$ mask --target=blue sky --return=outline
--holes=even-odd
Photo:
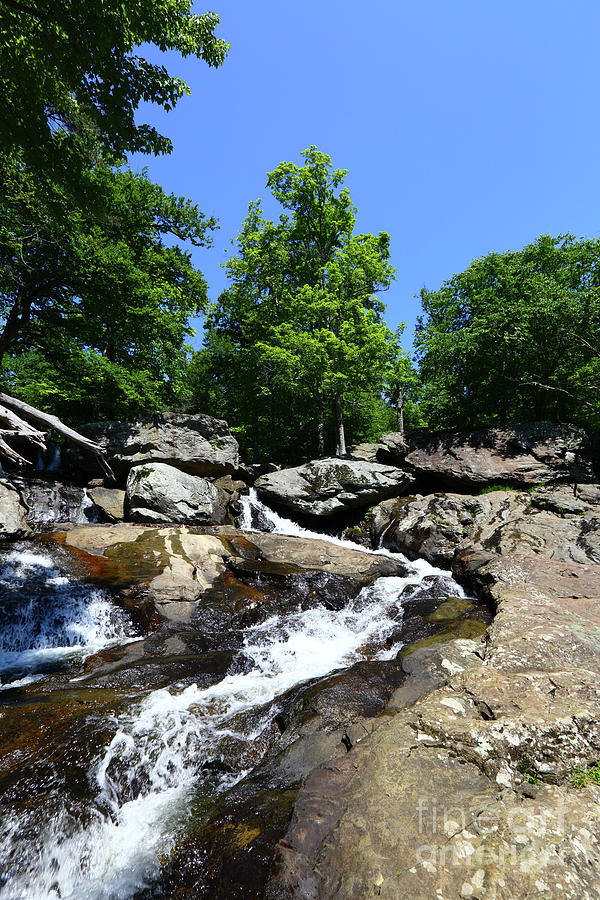
[[[408,348],[421,304],[415,296],[423,285],[434,288],[482,254],[521,246],[543,233],[570,233],[588,237],[600,235],[600,6],[597,2],[541,0],[421,0],[420,4],[403,0],[305,0],[301,3],[290,0],[216,0],[208,7],[195,3],[197,13],[211,7],[222,18],[219,32],[232,46],[224,66],[214,71],[198,60],[167,56],[167,68],[187,81],[192,91],[170,114],[148,107],[140,111],[139,121],[151,121],[172,138],[175,148],[169,158],[136,157],[133,166],[147,165],[150,176],[170,191],[190,197],[206,213],[221,220],[212,250],[194,251],[194,260],[207,277],[213,301],[226,284],[223,263],[251,200],[266,196],[265,175],[283,160],[301,161],[299,152],[312,144],[332,156],[335,166],[348,169],[348,185],[358,211],[358,231],[389,231],[397,280],[385,297],[389,325],[405,321]]]

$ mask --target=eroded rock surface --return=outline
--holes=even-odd
[[[105,448],[108,461],[118,477],[124,480],[131,467],[137,464],[151,462],[166,463],[189,473],[204,476],[219,476],[234,473],[240,465],[238,444],[225,421],[201,414],[189,415],[168,412],[133,423],[115,421],[89,424],[81,427],[80,431]]]
[[[436,565],[449,566],[456,551],[467,548],[481,548],[505,555],[516,553],[540,553],[549,558],[600,563],[600,492],[597,485],[541,487],[533,492],[495,491],[480,496],[446,493],[387,500],[378,505],[373,512],[371,528],[375,543],[382,539],[384,546],[413,556],[423,556]]]
[[[413,481],[405,472],[394,466],[358,459],[333,457],[309,462],[304,465],[267,474],[257,479],[255,486],[260,495],[267,500],[301,514],[316,516],[330,516],[373,503],[385,497],[404,494]]]
[[[475,898],[599,898],[597,867],[600,860],[600,790],[594,784],[578,790],[573,783],[572,770],[584,771],[600,756],[600,572],[597,566],[544,558],[471,551],[455,557],[455,571],[484,591],[498,609],[486,642],[460,660],[445,651],[452,645],[440,645],[437,671],[447,671],[447,679],[406,709],[403,684],[387,706],[391,717],[344,757],[313,770],[297,796],[291,826],[279,847],[267,897],[332,898],[379,896],[417,900]]]
[[[549,481],[593,482],[594,478],[590,445],[584,431],[573,426],[538,422],[502,428],[488,428],[468,433],[460,432],[413,433],[409,438],[413,447],[403,458],[407,467],[425,479],[438,482],[441,486],[464,490],[475,490],[489,484],[505,484],[526,487]],[[396,449],[396,454],[400,459],[400,451]]]
[[[227,527],[205,530],[174,526],[153,528],[141,525],[116,524],[102,527],[76,527],[61,537],[66,547],[85,552],[84,566],[110,584],[140,590],[154,605],[161,616],[171,622],[188,622],[198,615],[210,588],[235,606],[236,596],[235,573],[243,573],[244,577],[281,577],[318,573],[351,581],[355,592],[381,575],[401,574],[404,570],[401,564],[393,560],[335,546],[329,542],[277,535],[246,533]],[[259,602],[265,592],[262,588],[254,599],[241,590],[248,603]],[[287,602],[292,603],[294,599],[291,593]],[[327,593],[323,584],[319,590]]]

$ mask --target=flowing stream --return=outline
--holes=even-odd
[[[84,658],[103,649],[135,638],[134,629],[125,614],[111,603],[106,593],[101,588],[92,588],[68,573],[47,553],[24,544],[5,555],[0,566],[0,691],[28,684],[61,667],[73,658]]]
[[[276,699],[295,686],[347,667],[364,657],[393,658],[400,646],[386,641],[399,630],[405,598],[418,590],[426,591],[431,577],[442,580],[448,595],[465,595],[449,574],[420,561],[408,563],[400,554],[365,549],[406,562],[406,576],[379,578],[339,611],[318,605],[310,609],[292,609],[246,629],[241,653],[246,662],[214,685],[201,689],[195,684],[152,691],[113,719],[113,737],[90,760],[87,776],[91,791],[85,815],[75,815],[68,796],[42,825],[32,812],[20,810],[3,816],[0,825],[0,899],[5,900],[102,900],[128,899],[158,877],[160,858],[169,852],[185,828],[190,799],[205,784],[207,792],[224,792],[248,773],[248,768],[229,771],[203,767],[207,760],[226,759],[231,741],[251,747],[258,742],[277,712]],[[7,560],[1,575],[2,584],[22,580],[33,571],[44,572],[50,602],[43,612],[35,612],[36,597],[20,619],[16,616],[3,636],[1,661],[14,676],[25,677],[36,668],[39,654],[81,652],[130,638],[123,623],[107,614],[102,604],[108,601],[88,586],[86,595],[69,593],[49,557],[19,551]],[[252,491],[244,500],[240,528],[269,530],[288,535],[323,540],[361,550],[356,544],[309,531],[267,509]]]

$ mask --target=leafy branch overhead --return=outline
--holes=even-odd
[[[142,101],[158,104],[169,111],[189,89],[183,80],[170,74],[163,64],[149,62],[138,49],[150,43],[162,51],[176,51],[185,57],[192,55],[214,67],[222,64],[229,45],[215,34],[220,18],[210,11],[202,15],[192,13],[192,0],[139,0],[125,3],[114,0],[38,0],[34,3],[0,0],[0,76],[3,88],[0,104],[3,125],[0,146],[4,151],[23,150],[25,165],[38,170],[61,169],[61,160],[89,142],[100,141],[102,153],[116,160],[136,151],[157,154],[171,151],[171,141],[150,125],[136,122],[135,115]]]

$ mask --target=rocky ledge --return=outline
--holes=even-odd
[[[567,550],[552,560],[545,552],[561,543],[540,542],[534,555],[527,540],[503,554],[482,549],[458,550],[453,557],[454,573],[488,599],[497,612],[484,641],[455,641],[438,646],[434,688],[424,695],[403,685],[393,694],[370,737],[354,747],[342,758],[314,769],[296,798],[291,825],[280,843],[267,893],[268,898],[338,898],[375,896],[429,900],[524,898],[575,900],[600,897],[597,872],[600,861],[600,791],[593,774],[600,755],[600,573],[598,565],[572,561]],[[414,668],[431,670],[431,663],[413,654]],[[545,509],[559,523],[567,513]]]

